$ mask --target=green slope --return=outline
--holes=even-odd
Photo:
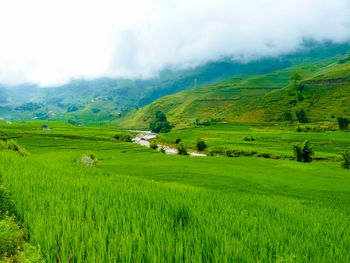
[[[344,115],[350,115],[350,66],[349,55],[343,55],[320,62],[292,67],[266,74],[248,77],[233,78],[215,85],[185,91],[159,99],[153,103],[139,110],[131,112],[119,121],[119,124],[125,127],[146,128],[158,109],[165,113],[172,124],[181,127],[192,125],[198,118],[201,122],[214,119],[224,122],[261,122],[284,121],[284,116],[289,112],[295,118],[294,112],[302,108],[307,112],[308,117],[311,121],[332,120],[335,116]],[[298,84],[304,86],[301,91],[289,80],[294,72],[298,72],[304,79]]]
[[[317,63],[322,60],[346,53],[350,50],[350,43],[342,43],[338,44],[329,42],[318,43],[309,41],[293,53],[277,57],[270,57],[244,63],[227,60],[212,62],[185,70],[175,69],[163,70],[160,75],[152,79],[144,80],[118,79],[104,78],[89,80],[74,80],[67,84],[62,86],[47,88],[39,88],[35,85],[25,84],[10,88],[0,84],[0,118],[11,120],[26,120],[34,118],[53,120],[64,120],[71,119],[81,122],[95,121],[116,119],[128,110],[144,106],[164,96],[196,87],[211,85],[236,76],[250,76],[260,74],[264,74],[302,64],[309,63]],[[35,103],[37,109],[33,110],[27,108],[29,102]],[[68,111],[71,106],[77,107],[76,111]],[[98,109],[98,113],[92,109]]]

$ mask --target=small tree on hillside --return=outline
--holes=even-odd
[[[303,108],[302,110],[301,108],[301,110],[295,112],[297,118],[300,123],[307,123],[308,121],[308,117],[307,119],[306,113]]]
[[[188,155],[187,151],[183,144],[181,143],[179,143],[177,147],[178,155]]]
[[[196,147],[198,151],[204,151],[207,147],[207,146],[203,140],[198,140],[196,144]]]
[[[338,125],[340,130],[346,130],[348,127],[350,123],[350,120],[346,118],[342,117],[338,117],[337,119]]]
[[[159,111],[156,112],[156,117],[154,121],[150,123],[150,128],[152,132],[159,133],[165,133],[169,132],[172,128],[172,127],[169,122],[168,122],[166,117],[165,114]]]
[[[290,80],[294,82],[294,87],[296,87],[297,83],[301,81],[302,79],[301,75],[297,72],[296,72],[291,76]]]
[[[345,169],[350,169],[350,149],[348,150],[344,151],[346,152],[341,153],[342,158],[341,167]]]
[[[310,142],[307,140],[302,143],[303,144],[297,145],[296,144],[293,148],[294,152],[294,156],[297,162],[312,162],[312,159],[313,151],[310,146]]]

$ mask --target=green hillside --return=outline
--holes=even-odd
[[[255,122],[296,121],[295,112],[301,109],[305,110],[310,121],[332,121],[336,116],[345,115],[350,115],[350,66],[349,55],[343,55],[317,63],[305,64],[257,76],[233,78],[215,85],[184,91],[176,94],[164,97],[145,107],[130,113],[120,120],[120,124],[125,127],[146,128],[158,110],[164,112],[172,124],[181,127],[193,125],[195,121],[201,123],[213,120],[221,122]],[[297,71],[303,78],[298,83],[294,83],[290,78]]]

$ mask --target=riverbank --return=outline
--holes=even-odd
[[[149,131],[145,131],[129,130],[130,132],[134,132],[138,134],[132,140],[133,142],[145,147],[150,147],[150,140],[156,137],[158,133],[153,133]],[[177,154],[177,149],[173,147],[163,144],[156,144],[158,145],[157,150],[159,151],[164,148],[165,153],[170,155]],[[200,153],[193,152],[189,152],[188,154],[193,157],[204,157],[208,155]]]

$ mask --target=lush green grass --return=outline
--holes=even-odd
[[[17,212],[28,229],[31,243],[38,244],[49,262],[131,262],[339,262],[349,262],[350,239],[348,230],[350,211],[350,174],[336,163],[317,162],[305,164],[284,160],[275,160],[259,158],[238,158],[169,156],[131,143],[118,143],[110,138],[115,130],[107,126],[102,136],[98,128],[65,127],[60,124],[52,124],[53,131],[43,131],[34,122],[21,132],[19,126],[0,126],[9,137],[13,137],[32,154],[24,157],[9,151],[0,152],[0,170],[3,174],[5,184],[14,196]],[[99,168],[86,167],[76,162],[77,158],[88,150],[93,151],[99,160]],[[237,127],[242,133],[250,130],[246,127]]]
[[[0,173],[0,262],[44,262],[41,255],[39,250],[34,246],[29,245],[27,242],[27,237],[25,229],[20,225],[16,218],[14,214],[15,211],[13,201],[9,193],[5,188],[2,183],[2,178]]]
[[[175,144],[176,139],[180,138],[187,148],[195,149],[195,142],[199,139],[204,140],[210,150],[220,149],[224,151],[226,149],[246,151],[255,151],[259,153],[268,153],[283,156],[293,156],[293,151],[292,146],[306,140],[310,140],[313,149],[315,153],[314,158],[326,158],[335,160],[339,158],[339,153],[344,152],[350,145],[350,133],[346,131],[304,132],[296,132],[296,126],[274,125],[255,125],[219,124],[211,126],[173,130],[169,133],[163,134],[159,134],[157,138],[160,142],[164,142],[168,144]],[[253,137],[256,141],[244,141],[245,136]],[[300,125],[304,129],[307,127],[319,127],[316,125],[307,125]]]

